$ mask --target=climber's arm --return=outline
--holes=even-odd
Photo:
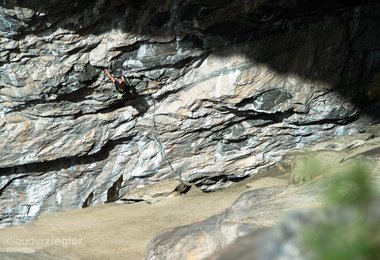
[[[127,83],[126,78],[123,76],[121,76],[122,81],[126,83]]]
[[[108,76],[111,80],[113,82],[115,82],[115,78],[111,75],[107,68],[105,68],[105,71]]]

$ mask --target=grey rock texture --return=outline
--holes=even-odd
[[[300,210],[283,217],[277,225],[270,229],[256,231],[238,239],[232,244],[207,260],[229,260],[240,259],[244,260],[255,259],[259,260],[280,259],[287,260],[320,259],[322,258],[315,257],[309,248],[305,244],[305,236],[306,232],[311,231],[313,227],[317,227],[330,222],[337,223],[344,223],[348,227],[352,226],[352,222],[357,221],[358,216],[358,212],[349,207],[341,207],[337,208],[330,208],[322,210]],[[367,211],[365,215],[367,221],[374,221],[378,220],[380,213],[378,210],[379,202],[368,205],[375,210]],[[325,237],[329,240],[339,239],[339,237]],[[367,241],[369,245],[371,241]]]
[[[161,234],[154,238],[148,247],[145,259],[203,259],[222,249],[240,237],[249,234],[266,226],[272,226],[281,214],[288,210],[297,206],[300,207],[309,205],[311,201],[316,201],[312,192],[302,192],[293,188],[288,188],[284,185],[249,191],[241,195],[233,205],[220,215],[216,215],[200,223],[190,225],[176,228],[172,230]],[[290,196],[295,201],[289,201]]]
[[[183,184],[178,180],[174,179],[167,179],[154,184],[148,185],[140,189],[136,189],[129,192],[116,201],[116,203],[123,203],[128,204],[136,202],[145,202],[151,204],[158,202],[163,199],[172,196],[180,195],[181,193],[185,193],[190,190],[191,186],[186,186],[182,187]]]
[[[380,49],[379,6],[376,2],[308,1],[273,1],[219,0],[185,1],[173,0],[151,1],[67,0],[27,1],[5,0],[0,5],[0,168],[0,226],[16,225],[34,219],[43,213],[115,201],[130,191],[161,180],[174,177],[194,184],[206,191],[219,189],[231,183],[256,174],[259,170],[275,165],[288,150],[328,138],[365,131],[367,124],[378,120],[375,109],[363,114],[359,107],[371,86],[372,79],[380,66]],[[113,86],[102,70],[106,66],[117,76],[123,75],[133,82],[124,100],[116,100]]]
[[[315,180],[302,185],[293,185],[281,183],[268,187],[245,192],[228,209],[201,222],[175,228],[160,234],[151,241],[147,249],[146,259],[162,260],[167,259],[212,259],[216,260],[251,259],[313,259],[302,243],[303,231],[332,219],[337,222],[344,221],[348,223],[357,216],[357,211],[350,205],[336,205],[323,210],[322,194],[327,182],[323,179],[319,181],[318,176],[314,176]],[[310,154],[311,151],[321,159],[320,163],[324,164],[323,175],[332,176],[343,169],[347,169],[352,161],[359,158],[370,164],[374,174],[372,180],[377,190],[380,186],[380,137],[365,141],[360,134],[357,138],[345,137],[333,141],[320,143],[316,148],[298,150],[296,155],[293,151],[281,164],[288,165],[291,161],[293,165],[285,171],[288,178],[294,175],[302,176],[299,165],[304,163],[306,154]],[[365,221],[373,221],[377,225],[379,217],[378,204],[378,197],[366,205]],[[303,173],[307,170],[304,166]]]

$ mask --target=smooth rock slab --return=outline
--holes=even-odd
[[[365,136],[359,135],[354,143],[353,136],[319,144],[319,147],[312,147],[291,155],[280,166],[279,170],[287,173],[286,177],[310,182],[303,185],[291,185],[290,178],[285,184],[268,187],[245,192],[236,200],[232,206],[223,212],[198,223],[180,227],[164,232],[153,239],[148,246],[145,259],[204,259],[216,254],[212,259],[229,260],[240,259],[309,259],[310,256],[300,244],[303,230],[310,226],[325,220],[332,214],[336,220],[343,219],[349,220],[355,216],[355,210],[348,208],[333,208],[326,211],[309,209],[322,206],[321,195],[326,186],[325,179],[315,181],[327,176],[349,171],[352,163],[359,159],[368,164],[373,173],[371,180],[378,189],[379,181],[379,169],[380,139],[378,138],[362,141]],[[305,156],[314,156],[316,160],[320,159],[314,167],[322,169],[317,175],[306,173],[315,169],[305,166]],[[378,218],[378,211],[369,211],[374,221]],[[339,148],[335,150],[331,148],[331,144],[335,142]],[[292,166],[284,167],[288,162],[292,160]],[[375,207],[370,204],[367,209]],[[236,244],[229,246],[236,240]],[[280,225],[276,224],[280,219]],[[373,205],[377,205],[376,200]],[[274,227],[267,231],[269,227]]]

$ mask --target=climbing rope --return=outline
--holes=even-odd
[[[175,170],[166,154],[163,143],[161,141],[159,138],[157,131],[156,118],[155,120],[156,114],[156,108],[155,101],[152,97],[153,105],[153,111],[152,122],[153,138],[159,148],[161,154],[167,163],[174,174],[178,177],[181,182],[183,182],[181,178],[181,173]]]
[[[156,143],[159,149],[162,156],[165,160],[166,162],[169,166],[171,170],[179,180],[182,183],[176,188],[176,192],[177,191],[184,193],[188,190],[191,185],[185,183],[181,178],[181,173],[175,170],[166,154],[164,146],[159,137],[157,131],[156,118],[155,120],[156,112],[156,106],[155,99],[150,97],[151,96],[147,95],[146,94],[144,98],[147,104],[150,99],[151,99],[153,103],[153,112],[152,121],[153,139]],[[105,71],[108,76],[114,84],[118,99],[123,99],[125,93],[125,89],[126,87],[131,88],[132,84],[129,78],[125,77],[121,76],[125,83],[125,85],[123,89],[119,88],[118,84],[115,84],[115,82],[118,82],[112,75],[108,70],[109,69],[105,68]]]
[[[153,139],[156,143],[159,149],[162,156],[165,160],[166,162],[169,166],[171,170],[181,183],[182,184],[177,187],[179,190],[185,191],[191,185],[185,184],[185,183],[181,178],[181,173],[175,170],[166,154],[164,146],[159,137],[157,131],[156,118],[156,106],[155,99],[150,97],[151,96],[146,95],[144,98],[147,103],[151,99],[153,103],[153,112],[152,121]],[[131,88],[132,84],[128,77],[124,78],[125,77],[122,77],[124,81],[126,86],[122,89],[123,90],[119,89],[117,84],[115,84],[115,88],[118,96],[117,95],[118,99],[122,99],[125,93],[125,88],[126,87],[127,87]],[[110,72],[106,69],[105,70],[105,71],[108,76],[114,83],[117,82]],[[182,185],[182,188],[179,187]]]

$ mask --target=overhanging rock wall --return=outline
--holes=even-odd
[[[126,1],[94,0],[80,1],[8,1],[0,5],[0,165],[1,227],[26,222],[45,212],[81,207],[112,201],[138,186],[179,175],[182,180],[195,183],[204,190],[211,191],[257,173],[259,169],[274,165],[286,151],[327,138],[362,131],[375,115],[361,112],[358,105],[363,104],[376,68],[365,66],[368,57],[380,49],[379,6],[369,1],[359,6],[354,0],[342,7],[342,1],[320,1],[316,2],[290,1],[196,0]],[[112,84],[102,70],[107,66],[115,75],[127,77],[132,83],[131,90],[122,101],[117,99]]]

